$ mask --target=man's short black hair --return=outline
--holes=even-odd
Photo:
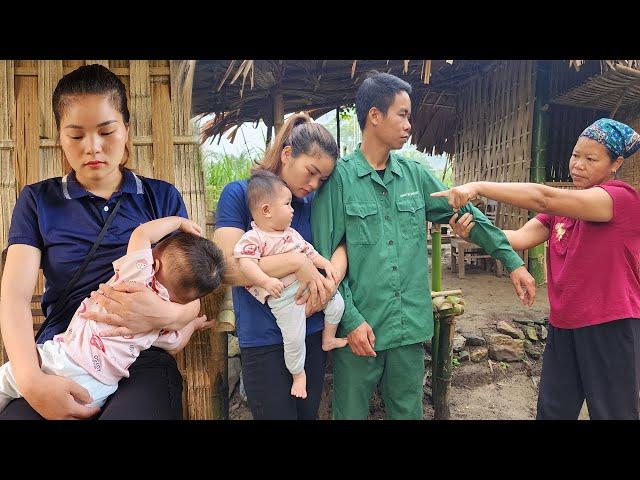
[[[393,75],[375,71],[371,71],[358,89],[356,95],[356,112],[359,125],[361,130],[364,130],[369,110],[373,107],[377,108],[385,115],[386,115],[397,94],[404,91],[410,96],[412,92],[412,86],[405,81]]]

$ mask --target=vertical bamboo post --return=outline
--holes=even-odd
[[[213,408],[212,417],[217,420],[228,420],[229,416],[228,373],[228,336],[226,331],[216,331],[211,333],[211,348],[212,354],[211,356],[212,364],[216,367],[212,373],[213,391],[213,396],[212,400]]]
[[[547,146],[550,117],[549,111],[549,74],[550,66],[548,61],[536,61],[534,114],[532,132],[532,145],[530,175],[531,182],[544,183],[546,175]],[[537,286],[543,284],[545,280],[544,275],[544,244],[529,249],[529,271],[534,278]],[[529,218],[533,217],[534,212],[529,211]]]
[[[162,179],[170,183],[175,184],[175,177],[172,124],[171,101],[169,80],[169,76],[151,76],[152,121],[153,163],[154,177]]]
[[[284,103],[283,94],[278,90],[276,90],[273,96],[273,123],[275,130],[275,135],[277,135],[283,125],[284,121]]]
[[[337,106],[336,109],[336,141],[338,149],[339,153],[341,149],[340,132],[340,106]]]
[[[0,171],[2,175],[0,183],[0,249],[2,253],[0,268],[0,280],[2,275],[6,252],[4,248],[7,242],[11,216],[16,201],[18,190],[17,190],[15,169],[14,165],[15,159],[16,110],[14,94],[15,90],[14,81],[14,60],[0,60]],[[3,341],[0,333],[0,361],[5,363]]]
[[[450,418],[449,395],[451,381],[453,338],[455,330],[455,316],[447,316],[440,318],[437,323],[441,326],[440,327],[437,368],[432,379],[432,391],[437,393],[433,393],[434,409],[434,419],[439,420],[447,420]]]
[[[15,160],[16,156],[16,102],[14,96],[15,88],[14,84],[15,78],[14,60],[0,60],[0,170],[2,177],[0,184],[0,250],[7,244],[11,216],[19,191],[16,180]],[[2,347],[0,344],[0,355]]]
[[[204,177],[198,154],[198,140],[191,121],[191,94],[181,82],[181,72],[179,61],[169,60],[171,111],[174,141],[173,154],[175,185],[182,194],[189,217],[202,227],[206,229],[206,204],[204,182]],[[195,332],[189,345],[177,355],[178,366],[186,372],[185,381],[188,387],[187,401],[188,419],[205,419],[212,418],[214,408],[213,403],[213,382],[210,368],[213,353],[211,349],[213,332],[209,331]],[[216,310],[204,310],[211,319]],[[182,138],[178,143],[176,137]]]
[[[433,224],[431,233],[432,241],[432,275],[431,288],[435,291],[442,291],[441,261],[441,235],[440,224]],[[433,319],[434,324],[433,335],[431,343],[432,373],[432,398],[434,399],[439,396],[438,387],[435,380],[437,375],[439,364],[439,354],[441,330],[438,316],[434,314]]]
[[[265,150],[270,146],[272,135],[272,127],[271,123],[266,123],[266,125],[267,129],[265,143],[266,141]]]
[[[151,177],[153,173],[153,156],[152,135],[152,105],[149,60],[131,60],[129,68],[130,74],[130,86],[129,90],[131,111],[135,113],[131,117],[131,137],[133,141],[132,158],[132,167],[136,168],[137,172],[146,177]]]

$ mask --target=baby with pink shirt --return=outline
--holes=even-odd
[[[294,251],[304,253],[317,268],[325,270],[326,276],[336,282],[338,275],[330,261],[320,255],[291,225],[293,213],[291,192],[282,179],[269,171],[262,170],[253,174],[248,183],[247,196],[253,219],[251,223],[252,229],[247,231],[234,246],[233,256],[239,259],[239,269],[253,284],[246,289],[261,303],[267,302],[282,334],[283,341],[285,365],[293,377],[291,395],[301,398],[306,398],[306,375],[304,369],[306,354],[305,340],[306,334],[305,304],[300,305],[296,303],[295,298],[299,285],[295,274],[290,274],[280,279],[268,276],[260,267],[258,262],[260,258]],[[322,348],[326,351],[347,346],[347,339],[336,337],[336,332],[344,310],[344,300],[338,291],[323,309],[325,316],[325,321],[322,340]]]
[[[125,281],[142,283],[165,300],[183,304],[189,303],[213,291],[221,284],[223,272],[223,255],[213,242],[201,236],[201,227],[189,220],[175,215],[144,223],[134,230],[129,241],[126,255],[113,262],[115,274],[106,284],[113,286]],[[143,350],[156,346],[174,354],[183,349],[195,331],[211,326],[204,316],[196,318],[179,331],[157,330],[142,334],[108,337],[101,336],[102,332],[112,327],[107,324],[88,320],[82,314],[88,311],[106,311],[90,298],[85,298],[77,309],[65,332],[42,344],[36,345],[42,372],[69,378],[86,388],[93,400],[88,406],[102,407],[109,396],[116,391],[120,379],[129,376],[129,367]],[[0,413],[12,399],[23,397],[17,388],[10,363],[0,366]],[[167,235],[178,230],[175,235],[162,239]],[[150,245],[159,242],[152,250]]]

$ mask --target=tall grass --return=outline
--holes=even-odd
[[[202,163],[205,183],[207,204],[208,210],[215,211],[220,194],[225,185],[232,181],[236,180],[247,179],[250,175],[250,170],[255,164],[248,154],[242,153],[238,156],[220,152],[212,152],[205,156]]]

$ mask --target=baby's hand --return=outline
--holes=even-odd
[[[200,236],[202,236],[202,231],[199,225],[196,223],[192,221],[187,219],[183,219],[179,228],[179,230]]]
[[[276,278],[271,277],[265,281],[264,285],[261,286],[270,293],[269,294],[275,298],[280,298],[281,295],[284,288],[284,284],[280,280]]]
[[[331,280],[335,283],[336,287],[339,283],[338,278],[338,273],[337,271],[330,262],[326,262],[328,263],[323,267],[326,273],[326,278]]]

